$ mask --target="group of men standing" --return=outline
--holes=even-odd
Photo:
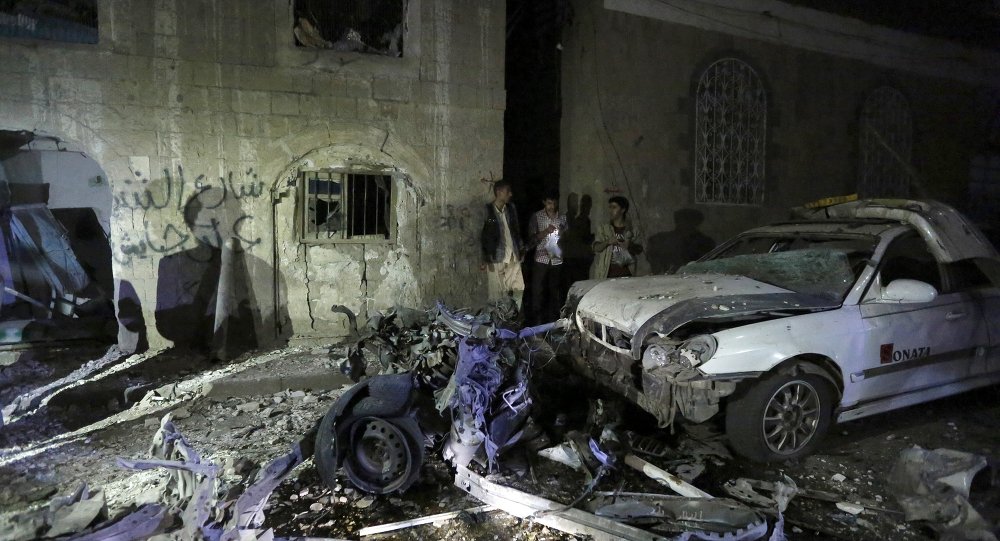
[[[542,198],[542,209],[532,214],[528,226],[527,236],[522,240],[518,214],[512,202],[512,190],[509,181],[499,180],[493,186],[494,199],[486,205],[486,217],[481,237],[482,255],[481,270],[487,272],[488,294],[492,302],[511,296],[518,307],[522,308],[525,286],[521,264],[526,253],[533,252],[533,258],[529,270],[531,279],[530,306],[525,312],[525,319],[530,325],[557,319],[569,280],[587,278],[571,271],[568,277],[564,271],[567,266],[581,266],[585,269],[594,257],[589,219],[585,214],[574,222],[579,231],[571,231],[571,225],[559,208],[559,195],[555,192],[546,192]],[[564,254],[564,249],[573,253]]]

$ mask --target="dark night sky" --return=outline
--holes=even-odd
[[[788,3],[859,19],[879,25],[934,37],[946,38],[977,46],[1000,49],[1000,0],[783,0]]]

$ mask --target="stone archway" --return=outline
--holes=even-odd
[[[117,340],[119,333],[115,306],[116,290],[111,255],[111,191],[109,178],[103,167],[78,144],[40,130],[0,130],[0,172],[4,207],[3,220],[3,307],[0,318],[5,343],[41,344],[78,339]]]
[[[425,292],[417,275],[415,258],[420,251],[421,244],[417,214],[429,198],[427,187],[430,171],[416,152],[385,130],[357,124],[339,123],[328,125],[318,125],[272,143],[260,153],[263,168],[274,180],[271,188],[274,204],[272,215],[274,243],[273,264],[275,271],[275,307],[286,307],[296,336],[341,336],[351,332],[347,317],[329,309],[334,305],[342,305],[364,318],[370,309],[397,305],[419,305],[425,301]],[[311,244],[300,242],[298,224],[304,209],[298,208],[301,196],[300,171],[349,167],[376,168],[390,173],[393,179],[396,232],[393,241],[376,244],[356,243]]]

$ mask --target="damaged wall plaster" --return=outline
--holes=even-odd
[[[160,2],[150,18],[133,0],[100,6],[100,43],[90,46],[9,40],[0,51],[0,129],[43,131],[78,146],[106,172],[112,193],[111,245],[119,302],[133,296],[151,345],[163,346],[183,339],[171,322],[194,312],[190,307],[211,309],[222,259],[237,261],[231,272],[247,278],[231,310],[248,320],[261,346],[281,337],[320,338],[346,334],[346,326],[329,306],[342,303],[360,314],[398,304],[423,306],[439,298],[460,306],[486,297],[475,241],[481,207],[488,197],[479,178],[502,171],[504,88],[504,3],[496,0],[472,4],[450,0],[412,0],[408,2],[406,47],[402,58],[303,49],[294,45],[291,3],[278,0],[262,5],[229,0],[199,7]],[[369,161],[389,167],[406,177],[397,188],[397,239],[385,245],[301,245],[295,229],[296,193],[286,185],[302,166],[323,167]],[[120,332],[123,342],[135,340],[134,332]]]

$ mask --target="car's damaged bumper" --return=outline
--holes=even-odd
[[[615,392],[656,417],[661,427],[670,426],[678,413],[692,422],[704,422],[719,412],[721,399],[733,393],[740,380],[760,375],[755,373],[728,374],[722,377],[708,375],[686,363],[680,346],[656,345],[659,362],[646,359],[634,359],[630,349],[609,342],[611,332],[603,331],[599,337],[579,319],[576,334],[570,341],[573,345],[571,351],[575,370],[586,377]]]

